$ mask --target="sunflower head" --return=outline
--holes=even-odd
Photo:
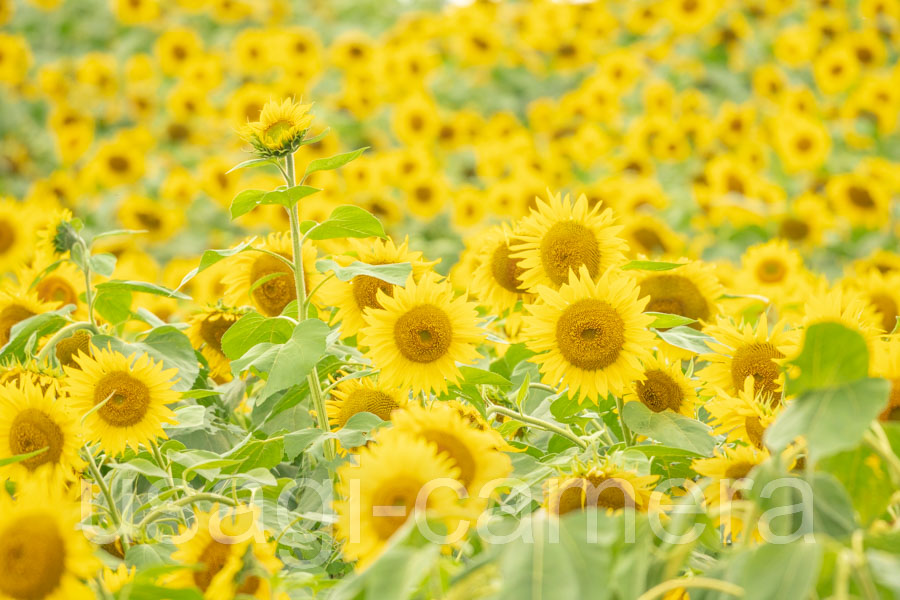
[[[653,488],[659,476],[653,475],[640,475],[636,472],[616,465],[611,459],[607,458],[598,466],[580,466],[571,474],[549,479],[545,483],[544,507],[553,515],[560,516],[571,512],[594,508],[611,512],[620,511],[627,508],[645,512],[652,507],[654,495]]]
[[[682,414],[693,418],[697,397],[695,385],[682,370],[680,360],[676,360],[670,363],[661,355],[643,360],[643,378],[632,382],[630,389],[622,398],[626,401],[638,401],[642,403],[654,412],[662,412],[668,410]]]
[[[329,421],[334,430],[342,429],[355,414],[366,412],[374,414],[385,421],[389,421],[394,411],[407,404],[408,398],[397,389],[381,385],[370,378],[349,379],[338,384],[331,393],[332,397],[326,404]]]
[[[313,116],[310,112],[311,105],[297,103],[292,99],[285,99],[280,102],[271,100],[265,104],[260,114],[259,120],[246,123],[243,134],[259,155],[269,157],[281,157],[294,152],[303,144],[304,137],[312,123]]]

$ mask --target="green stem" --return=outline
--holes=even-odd
[[[528,424],[538,427],[557,434],[570,440],[583,449],[588,447],[587,443],[571,431],[538,418],[529,416],[497,405],[491,405],[486,408],[487,415],[498,413]]]
[[[100,472],[90,448],[86,444],[84,448],[87,458],[88,466],[94,480],[100,488],[109,506],[110,514],[117,529],[120,529],[122,524],[122,516],[115,502],[110,490]],[[124,535],[122,544],[125,546]]]
[[[625,422],[623,409],[624,407],[624,403],[622,398],[617,396],[616,401],[617,411],[620,424],[622,429],[625,446],[630,447],[633,443],[632,433]]]
[[[167,513],[171,508],[175,507],[179,508],[193,503],[205,501],[221,503],[231,507],[237,506],[238,503],[227,496],[214,493],[209,493],[206,492],[189,495],[178,499],[164,506],[156,508],[145,516],[137,526],[138,530],[143,531],[149,524]]]
[[[714,590],[737,597],[744,597],[744,589],[732,583],[705,577],[693,577],[691,578],[670,580],[657,585],[638,597],[638,600],[654,600],[662,597],[667,593],[674,590],[682,588],[687,589],[707,589]]]
[[[94,303],[94,296],[92,286],[92,273],[90,264],[91,252],[88,246],[82,241],[78,242],[81,244],[84,251],[84,272],[86,291],[85,289],[85,294],[88,312],[89,321],[92,326],[96,326],[93,309]]]

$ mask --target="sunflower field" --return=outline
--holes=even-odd
[[[900,0],[480,0],[0,0],[0,600],[302,600],[569,600],[870,600],[900,596]]]

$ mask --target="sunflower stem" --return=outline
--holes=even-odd
[[[667,581],[657,585],[638,597],[638,600],[654,600],[662,597],[668,592],[682,588],[687,589],[705,589],[714,590],[737,597],[743,597],[745,592],[743,588],[732,583],[705,577],[692,577],[685,579],[675,579]]]
[[[583,449],[587,448],[589,444],[569,430],[535,417],[533,417],[496,405],[491,405],[485,408],[488,416],[498,413],[531,425],[536,426],[570,440]]]
[[[159,518],[166,515],[170,508],[175,507],[180,508],[184,506],[203,501],[216,502],[224,504],[231,507],[237,506],[238,503],[227,496],[219,494],[207,492],[202,492],[183,497],[173,501],[167,505],[156,508],[144,517],[137,526],[138,530],[142,531],[148,525]]]
[[[633,443],[632,433],[626,424],[624,418],[623,407],[624,409],[624,403],[622,397],[616,396],[615,400],[616,402],[618,417],[623,433],[623,441],[626,447],[630,447]]]
[[[101,490],[109,506],[110,515],[117,529],[117,533],[121,533],[120,531],[122,523],[122,517],[109,488],[101,474],[95,460],[91,450],[86,444],[84,448],[87,459],[89,469],[95,482]],[[123,546],[126,544],[123,535],[122,540]]]
[[[302,235],[300,231],[299,213],[297,204],[293,204],[288,210],[291,233],[298,312],[298,321],[303,322],[307,317],[307,308],[305,282],[305,275],[302,256]],[[318,426],[324,433],[329,433],[330,429],[320,381],[316,366],[312,367],[307,379]],[[296,184],[295,180],[294,159],[292,154],[288,154],[285,158],[286,174],[286,183],[289,188]],[[336,456],[333,440],[329,439],[324,442],[324,452],[326,460],[330,463]],[[329,475],[333,478],[332,470],[329,466]]]
[[[78,243],[82,246],[84,253],[84,260],[83,269],[85,280],[85,296],[88,312],[89,321],[92,326],[96,326],[93,309],[94,305],[94,296],[92,286],[92,272],[90,264],[91,251],[87,244],[80,238]]]

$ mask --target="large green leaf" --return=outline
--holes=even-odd
[[[650,324],[650,327],[656,329],[664,329],[691,324],[696,322],[696,320],[676,314],[653,312],[646,312],[644,314],[654,317],[655,320]]]
[[[181,288],[198,274],[213,265],[226,258],[237,254],[246,250],[251,247],[256,238],[252,237],[231,248],[225,249],[214,249],[206,250],[201,257],[201,260],[198,266],[187,273],[180,283],[177,289]]]
[[[327,220],[311,227],[306,233],[306,238],[314,240],[321,240],[341,238],[360,238],[373,237],[386,238],[383,226],[379,220],[373,215],[360,207],[349,205],[336,207]]]
[[[703,423],[672,411],[654,412],[640,402],[635,401],[625,403],[623,410],[624,421],[632,431],[655,440],[665,445],[690,451],[708,457],[716,446],[716,439],[712,437],[710,428]]]
[[[336,169],[358,158],[368,147],[364,147],[353,151],[336,155],[331,157],[326,158],[316,159],[310,162],[305,171],[305,176],[318,171]]]
[[[671,270],[683,266],[685,263],[677,263],[658,261],[652,261],[634,260],[627,263],[620,268],[623,270],[636,270],[659,271]]]
[[[788,544],[763,544],[756,548],[744,563],[739,583],[745,590],[744,600],[796,600],[809,597],[817,580],[822,564],[824,550],[821,545],[810,541],[799,541]]]
[[[323,259],[316,262],[317,270],[324,273],[330,271],[334,272],[336,278],[342,281],[349,281],[360,275],[372,277],[396,285],[404,285],[412,271],[411,263],[403,263],[372,265],[356,261],[347,266],[341,266],[333,260]]]
[[[231,218],[235,219],[253,210],[256,206],[277,204],[290,209],[301,199],[322,190],[309,186],[302,185],[284,189],[269,191],[251,189],[240,192],[233,200],[230,208]]]
[[[884,513],[888,505],[893,492],[893,487],[887,467],[870,448],[860,445],[852,450],[841,452],[825,458],[819,463],[818,468],[831,474],[842,484],[849,494],[863,524],[867,526]]]
[[[666,342],[679,348],[685,349],[698,354],[703,354],[712,352],[709,343],[716,343],[716,340],[707,334],[684,325],[680,325],[666,330],[654,329],[657,335]]]
[[[147,354],[157,361],[161,361],[166,369],[173,368],[178,371],[178,381],[173,384],[173,389],[180,391],[190,390],[199,373],[199,365],[192,344],[186,335],[171,325],[165,325],[152,330],[140,341],[128,343],[114,337],[103,335],[92,336],[92,344],[99,348],[108,348],[127,356],[134,354]]]
[[[55,311],[38,314],[14,324],[9,331],[9,340],[0,351],[0,362],[5,362],[11,358],[24,361],[27,353],[41,338],[57,331],[67,324],[66,316],[74,310],[74,305],[68,305]]]
[[[838,323],[825,322],[811,325],[806,330],[801,354],[788,363],[799,369],[799,376],[790,378],[786,383],[786,394],[797,395],[809,390],[830,388],[861,379],[868,375],[869,355],[867,345],[861,334]]]
[[[124,291],[146,293],[165,297],[169,297],[186,300],[190,300],[190,297],[182,293],[157,284],[139,281],[111,280],[97,284],[95,285],[98,293],[106,291]]]
[[[257,344],[263,343],[281,344],[288,340],[292,333],[294,325],[291,319],[281,316],[268,318],[256,312],[251,312],[244,315],[229,328],[222,337],[221,344],[223,353],[230,359],[236,359],[241,357],[251,348]]]

